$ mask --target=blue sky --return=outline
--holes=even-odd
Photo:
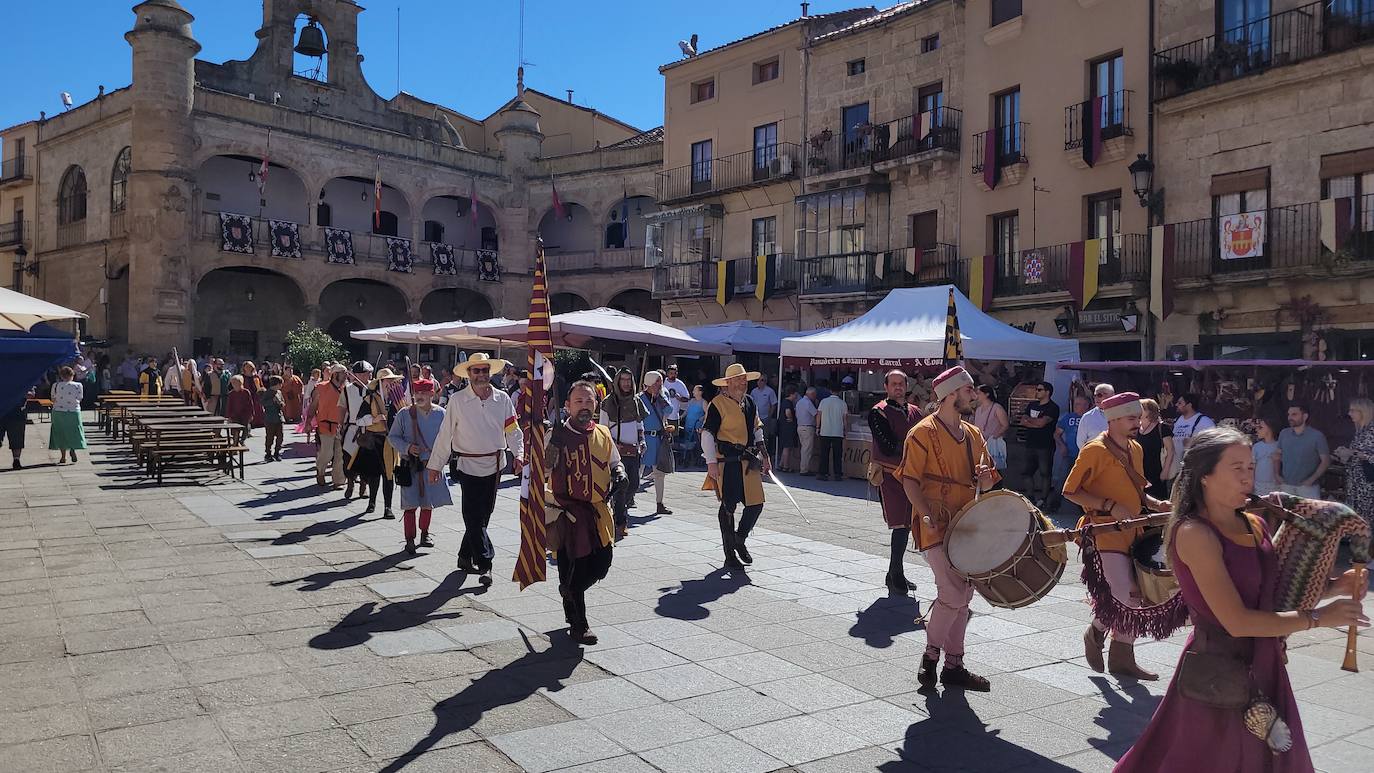
[[[662,124],[662,78],[656,67],[680,57],[676,42],[697,32],[703,50],[799,16],[799,2],[777,0],[526,0],[525,51],[527,85],[560,97],[571,87],[576,103],[593,107],[643,129]],[[360,41],[364,72],[371,86],[386,99],[397,93],[397,7],[401,9],[400,89],[480,118],[499,107],[513,93],[519,24],[518,0],[361,0]],[[69,91],[77,104],[93,99],[100,84],[112,91],[130,82],[130,50],[122,35],[133,25],[132,0],[47,0],[43,2],[7,2],[3,11],[5,40],[0,49],[0,71],[7,73],[0,101],[0,128],[61,111],[59,92]],[[196,18],[192,29],[202,48],[200,59],[217,62],[251,56],[263,15],[258,0],[180,0]],[[861,5],[836,0],[813,1],[812,14]]]

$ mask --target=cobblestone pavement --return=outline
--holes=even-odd
[[[567,642],[555,584],[544,583],[520,593],[509,578],[518,541],[515,488],[503,487],[491,532],[500,554],[496,584],[487,590],[452,569],[462,523],[454,507],[435,514],[436,549],[411,560],[401,551],[400,523],[362,515],[362,503],[319,494],[298,436],[285,462],[250,464],[247,482],[175,476],[159,488],[135,474],[123,447],[109,444],[92,428],[93,448],[76,466],[44,464],[45,425],[29,428],[28,469],[0,476],[0,769],[19,771],[531,771],[698,772],[915,770],[1016,771],[1108,770],[1144,727],[1165,684],[1124,682],[1092,672],[1083,664],[1080,633],[1089,615],[1072,565],[1049,597],[1021,611],[994,610],[976,597],[969,633],[969,666],[993,679],[991,694],[917,693],[915,675],[925,636],[912,619],[934,594],[931,574],[914,553],[908,557],[917,599],[889,599],[883,589],[887,533],[861,482],[825,485],[795,478],[809,526],[770,488],[771,503],[751,544],[756,560],[749,572],[722,572],[711,499],[699,489],[700,471],[669,477],[671,516],[634,518],[630,537],[617,548],[610,576],[589,593],[590,616],[602,642],[584,650]],[[1326,630],[1292,637],[1289,666],[1318,768],[1328,772],[1374,769],[1374,676],[1341,672],[1341,634]],[[1169,676],[1181,648],[1179,638],[1140,646],[1140,660]],[[1374,657],[1374,634],[1360,640],[1366,659]]]

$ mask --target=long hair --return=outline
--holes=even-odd
[[[1227,427],[1217,427],[1204,430],[1193,436],[1192,442],[1184,454],[1180,473],[1175,481],[1171,494],[1172,512],[1166,529],[1166,544],[1171,544],[1174,530],[1180,523],[1196,517],[1203,501],[1203,478],[1213,473],[1225,451],[1235,445],[1251,446],[1251,441],[1249,437],[1235,428]]]

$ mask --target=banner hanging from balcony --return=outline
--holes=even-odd
[[[1045,269],[1043,256],[1038,251],[1027,251],[1022,258],[1021,274],[1024,284],[1042,284],[1045,280]]]
[[[1174,278],[1175,224],[1156,226],[1151,229],[1151,273],[1150,312],[1162,321],[1172,314],[1174,302]]]
[[[760,255],[756,257],[757,263],[757,279],[754,294],[759,301],[765,301],[772,297],[776,287],[777,255]]]
[[[230,213],[220,212],[221,232],[221,251],[245,254],[254,254],[253,242],[252,223],[250,216]]]
[[[350,265],[356,263],[351,231],[329,227],[324,227],[327,261],[331,263]]]
[[[981,310],[986,311],[989,307],[991,302],[995,260],[995,256],[990,254],[970,260],[969,292],[967,297]]]
[[[997,128],[991,128],[984,134],[984,150],[982,174],[984,185],[990,190],[995,189],[998,180],[999,170],[997,151]]]
[[[1331,199],[1324,199],[1319,203],[1320,223],[1320,237],[1322,246],[1330,252],[1337,252],[1345,246],[1350,236],[1353,223],[1353,197],[1343,197]]]
[[[1236,260],[1262,257],[1264,253],[1265,220],[1266,210],[1255,211],[1230,215],[1223,215],[1218,218],[1218,234],[1222,260]]]
[[[735,266],[733,261],[722,260],[717,262],[716,267],[717,273],[716,302],[723,308],[733,299],[735,287]]]
[[[1098,96],[1085,101],[1080,105],[1081,149],[1083,161],[1090,167],[1094,166],[1096,161],[1101,158],[1103,141],[1102,134],[1102,114],[1104,97]]]
[[[453,246],[448,244],[430,243],[430,249],[434,275],[455,276],[457,272]]]
[[[1079,310],[1084,309],[1097,293],[1099,282],[1099,270],[1105,246],[1103,239],[1093,239],[1070,244],[1069,290]]]
[[[498,253],[494,250],[476,250],[476,256],[478,280],[483,281],[497,282],[501,281],[501,269],[498,259]]]
[[[299,224],[291,221],[275,220],[268,220],[271,237],[271,257],[298,259],[302,258],[302,248],[299,228]]]
[[[412,258],[411,243],[409,239],[387,236],[384,240],[387,252],[389,271],[408,273],[412,273],[413,262]]]

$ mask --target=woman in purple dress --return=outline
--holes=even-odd
[[[1186,696],[1180,685],[1183,661],[1146,730],[1115,768],[1116,773],[1139,771],[1296,773],[1314,770],[1282,654],[1282,637],[1316,627],[1368,626],[1360,601],[1351,598],[1362,579],[1352,570],[1330,584],[1325,597],[1342,597],[1312,610],[1272,611],[1278,575],[1277,558],[1264,519],[1243,512],[1253,485],[1254,465],[1248,437],[1231,428],[1216,428],[1197,433],[1186,453],[1173,497],[1174,509],[1169,528],[1168,555],[1194,626],[1185,648],[1217,652],[1217,646],[1238,646],[1251,652],[1251,691],[1261,693],[1287,727],[1292,745],[1283,752],[1282,731],[1270,734],[1270,744],[1246,728],[1245,709],[1219,709]]]

